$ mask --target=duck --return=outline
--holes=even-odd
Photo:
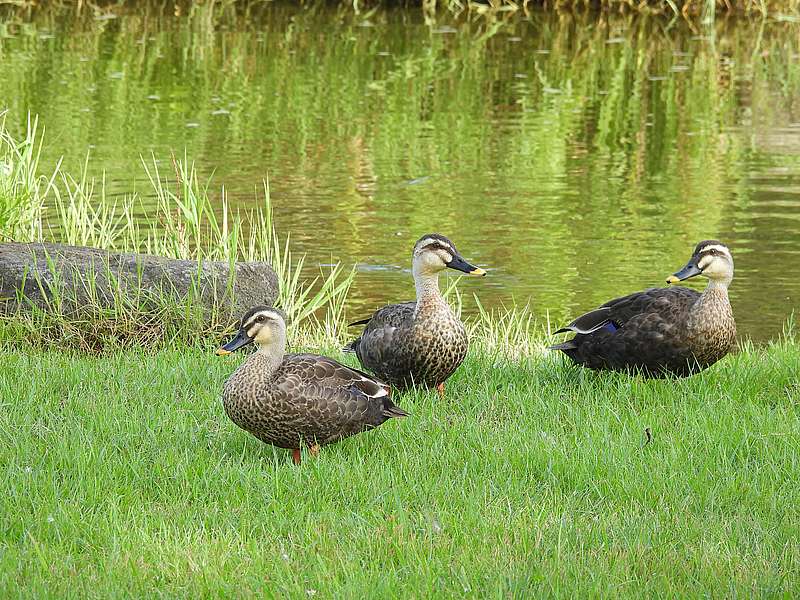
[[[698,243],[686,265],[666,279],[669,285],[700,276],[709,280],[703,293],[683,286],[652,288],[611,300],[598,308],[582,315],[555,333],[576,333],[573,338],[550,348],[565,353],[575,364],[597,370],[638,371],[647,377],[690,376],[708,368],[731,352],[736,342],[736,326],[728,292],[734,273],[733,257],[728,247],[718,240],[705,240]]]
[[[257,305],[243,315],[237,335],[217,350],[217,355],[228,355],[254,343],[257,349],[233,373],[224,384],[222,398],[224,411],[236,425],[268,444],[293,451],[293,462],[299,465],[301,461],[301,447],[308,447],[310,454],[316,457],[320,447],[377,427],[390,419],[409,416],[390,400],[391,388],[374,377],[324,356],[309,353],[286,354],[286,318],[280,309]]]
[[[433,233],[422,236],[415,244],[412,253],[412,270],[416,291],[416,300],[382,307],[368,317],[349,325],[366,325],[361,335],[343,349],[347,352],[355,352],[362,367],[400,390],[415,385],[437,389],[440,397],[444,398],[444,383],[458,368],[466,356],[469,342],[465,326],[452,310],[441,294],[438,283],[439,273],[448,268],[473,276],[485,277],[486,271],[467,262],[459,252],[452,241],[441,234]]]

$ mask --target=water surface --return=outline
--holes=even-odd
[[[45,163],[51,165],[64,154],[67,170],[78,171],[88,150],[95,175],[105,171],[110,195],[148,191],[139,157],[153,153],[168,165],[170,154],[188,152],[215,187],[225,185],[235,206],[252,207],[264,177],[269,177],[278,228],[316,265],[339,260],[360,268],[349,307],[353,317],[383,303],[413,297],[408,258],[415,239],[432,230],[450,236],[467,258],[491,271],[487,279],[463,281],[462,292],[478,294],[485,306],[528,302],[538,315],[559,323],[610,298],[664,282],[666,276],[684,264],[697,240],[717,237],[730,245],[737,264],[731,295],[740,332],[759,341],[777,336],[800,297],[800,59],[796,24],[729,20],[702,31],[663,20],[534,14],[500,23],[450,18],[427,24],[417,11],[379,11],[366,16],[324,7],[308,9],[270,3],[253,12],[199,12],[185,15],[42,12],[0,25],[0,108],[10,109],[10,124],[21,132],[27,111],[39,114],[47,129]]]

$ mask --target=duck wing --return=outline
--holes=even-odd
[[[366,325],[361,335],[346,346],[343,351],[356,353],[363,366],[371,368],[367,365],[380,361],[382,357],[375,355],[383,349],[393,346],[398,333],[410,328],[416,306],[415,300],[386,306],[379,309],[370,317],[349,324],[350,326],[357,325]]]
[[[682,313],[687,313],[690,308],[699,297],[700,293],[689,288],[677,286],[665,288],[651,288],[612,300],[601,305],[600,309],[609,309],[610,320],[622,327],[632,319],[641,317],[641,315],[650,314],[660,315],[664,317],[674,317]]]
[[[411,301],[407,302],[388,305],[377,310],[369,317],[348,324],[348,326],[365,325],[369,324],[375,327],[387,325],[393,326],[397,326],[406,320],[411,318],[416,307],[416,301]]]
[[[568,325],[556,331],[555,334],[573,332],[583,334],[589,334],[599,329],[610,322],[611,311],[610,307],[603,306],[580,316]]]
[[[332,358],[311,354],[287,355],[275,375],[274,384],[276,393],[292,400],[295,405],[299,429],[306,440],[315,439],[318,443],[325,444],[378,426],[391,418],[407,416],[407,413],[391,402],[389,386],[361,371],[342,364]]]
[[[406,374],[413,371],[415,355],[409,351],[408,334],[412,330],[416,301],[390,305],[377,310],[369,320],[360,337],[353,341],[348,347],[350,351],[355,352],[362,366],[381,377],[393,382],[401,381]]]
[[[640,367],[649,372],[682,371],[692,357],[683,334],[689,310],[700,294],[688,288],[680,287],[652,288],[611,300],[600,307],[579,317],[559,332],[573,331],[577,334],[574,338],[551,348],[563,351],[576,362],[592,368],[604,368],[621,369],[631,367]]]
[[[699,292],[683,287],[671,287],[669,288],[651,288],[608,301],[599,307],[580,316],[565,327],[560,329],[554,333],[563,333],[572,331],[578,334],[587,335],[603,328],[610,331],[622,328],[632,319],[648,313],[661,314],[669,314],[689,309],[699,296]],[[610,323],[613,327],[607,327]]]

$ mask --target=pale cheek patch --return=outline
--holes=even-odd
[[[701,270],[705,270],[709,265],[712,261],[712,259],[708,257],[703,257],[699,263],[698,262],[698,266]]]
[[[441,258],[435,253],[427,252],[424,257],[424,263],[428,268],[435,269],[440,266],[440,262]]]
[[[251,336],[254,340],[260,344],[265,344],[271,340],[271,333],[268,327],[264,327],[255,331],[255,336]]]

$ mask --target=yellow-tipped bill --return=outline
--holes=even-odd
[[[449,263],[445,265],[450,268],[467,274],[471,276],[482,276],[486,275],[486,271],[467,262],[464,258],[459,255],[455,255]]]
[[[245,330],[240,330],[233,339],[219,348],[216,352],[217,355],[224,356],[236,351],[239,349],[252,343],[253,339],[248,336]]]
[[[693,256],[683,268],[677,272],[669,276],[666,281],[671,284],[677,283],[702,274],[702,270],[697,266],[697,257]]]

